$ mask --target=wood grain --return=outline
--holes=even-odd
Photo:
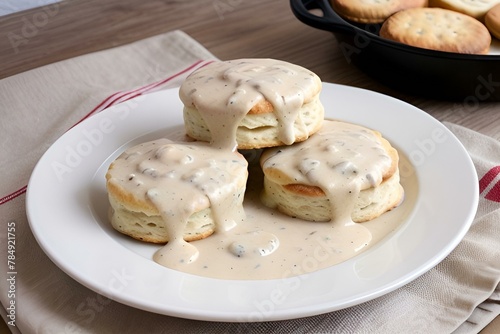
[[[275,1],[211,0],[185,1],[165,0],[142,1],[136,0],[68,0],[58,4],[37,8],[0,18],[0,78],[71,57],[128,43],[175,29],[183,30],[197,40],[220,59],[231,59],[247,57],[268,57],[286,60],[306,67],[317,73],[325,81],[364,88],[387,94],[416,105],[440,120],[457,123],[500,139],[500,103],[468,103],[464,101],[435,101],[400,93],[377,82],[346,61],[333,35],[307,26],[297,20],[292,13],[288,1],[284,0]]]

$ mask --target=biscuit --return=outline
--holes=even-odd
[[[241,154],[213,149],[204,143],[173,142],[166,139],[159,139],[129,148],[110,164],[106,176],[106,185],[111,206],[110,217],[112,227],[118,231],[139,240],[154,243],[167,243],[172,237],[171,232],[180,226],[180,233],[185,241],[193,241],[208,237],[223,225],[215,218],[220,217],[237,220],[244,214],[242,205],[246,186],[248,163]],[[220,214],[220,210],[231,212],[231,218]],[[237,210],[225,208],[224,205]]]
[[[487,28],[482,23],[470,16],[450,10],[439,8],[415,8],[398,12],[387,19],[383,24],[380,31],[380,36],[392,40],[409,45],[422,48],[450,52],[468,54],[484,54],[488,53],[491,42],[491,36]]]
[[[409,8],[422,7],[427,6],[428,2],[427,0],[388,0],[384,1],[370,0],[331,0],[332,8],[342,17],[350,21],[361,23],[381,23],[391,15],[398,11]]]
[[[429,0],[429,7],[438,7],[462,13],[473,17],[483,22],[485,15],[491,8],[500,3],[500,0]]]
[[[300,66],[273,59],[241,59],[229,61],[214,62],[194,72],[183,83],[178,94],[184,105],[183,112],[186,134],[194,139],[208,142],[219,141],[214,145],[223,146],[231,140],[236,141],[238,149],[252,149],[285,145],[305,140],[320,128],[324,117],[324,109],[319,98],[322,82],[316,74]]]
[[[485,18],[485,24],[488,29],[492,35],[499,39],[500,39],[500,3],[492,8],[486,13]]]
[[[377,132],[354,124],[325,120],[323,128],[305,142],[286,147],[265,149],[260,161],[264,176],[264,188],[261,197],[264,204],[287,215],[309,221],[326,221],[340,219],[346,215],[355,222],[364,222],[375,218],[398,205],[402,199],[404,192],[400,182],[398,165],[399,157],[397,150]]]

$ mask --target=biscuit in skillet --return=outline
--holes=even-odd
[[[485,18],[485,24],[488,29],[492,35],[499,39],[500,39],[500,3],[492,8],[486,13]]]
[[[383,24],[380,31],[380,36],[392,40],[409,45],[426,49],[466,54],[484,54],[488,53],[491,42],[491,36],[485,25],[472,17],[458,12],[440,8],[414,8],[401,11],[396,13],[387,19]]]
[[[473,17],[483,22],[486,13],[497,4],[500,4],[500,0],[429,0],[429,7],[438,7],[462,13]]]
[[[409,8],[422,7],[427,6],[428,2],[427,0],[388,0],[384,1],[370,0],[331,0],[332,8],[342,17],[350,21],[361,23],[381,23],[391,15],[398,11]]]

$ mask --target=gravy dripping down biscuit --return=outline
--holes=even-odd
[[[264,174],[264,188],[261,201],[267,206],[276,208],[286,215],[310,221],[331,221],[335,224],[348,225],[353,222],[361,222],[373,219],[398,205],[403,197],[403,189],[399,182],[398,162],[399,158],[397,151],[379,133],[358,125],[342,122],[325,120],[324,127],[307,141],[288,147],[266,149],[262,154],[261,163]]]
[[[237,152],[215,149],[202,142],[173,142],[167,139],[159,139],[129,148],[111,164],[106,175],[108,195],[111,205],[111,223],[116,230],[140,240],[157,243],[168,243],[154,254],[155,261],[168,267],[174,266],[178,263],[189,263],[195,260],[198,255],[196,247],[186,242],[204,238],[216,231],[223,233],[231,229],[244,219],[243,201],[248,172],[246,159]]]
[[[321,126],[324,115],[323,107],[319,99],[321,88],[321,81],[317,75],[302,67],[282,61],[270,59],[242,59],[236,60],[215,62],[207,65],[191,74],[180,87],[179,96],[184,105],[184,121],[187,134],[194,139],[211,142],[216,147],[233,149],[237,147],[241,149],[248,149],[286,145],[305,140]]]

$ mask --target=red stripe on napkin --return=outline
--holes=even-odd
[[[500,172],[500,166],[496,166],[491,169],[483,176],[479,182],[480,192],[481,194],[495,178]]]
[[[20,189],[0,199],[0,205],[1,205],[25,193],[27,188],[27,186],[25,186]]]
[[[140,95],[160,89],[162,85],[167,83],[183,74],[194,70],[198,67],[202,67],[214,61],[211,60],[199,60],[186,68],[166,78],[156,82],[130,90],[117,92],[108,97],[100,103],[76,123],[70,127],[70,129],[83,121],[92,115],[97,113],[111,106],[131,99]],[[27,189],[27,185],[8,195],[0,198],[0,205],[1,205],[10,201],[25,193]]]
[[[500,166],[496,166],[491,169],[480,179],[479,183],[480,193],[482,194],[498,176],[500,173]],[[484,197],[486,199],[491,201],[500,202],[500,180],[496,180],[498,181],[492,186]]]
[[[496,183],[486,195],[485,198],[491,201],[500,202],[500,181]]]

